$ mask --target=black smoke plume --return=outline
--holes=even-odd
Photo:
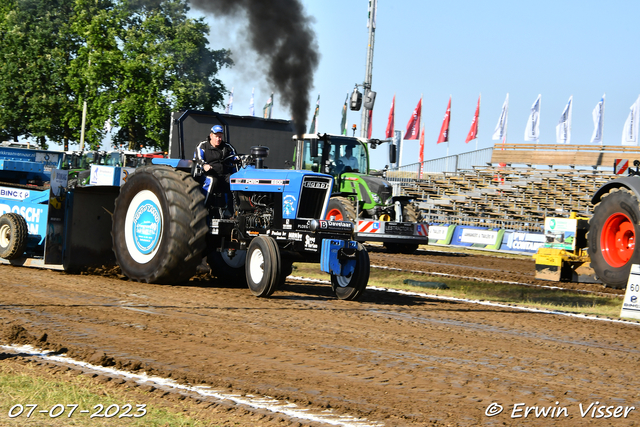
[[[192,6],[206,13],[232,18],[246,16],[248,20],[246,27],[250,45],[253,49],[266,64],[268,82],[274,86],[284,105],[289,107],[298,135],[304,134],[306,127],[306,118],[310,105],[308,95],[313,86],[313,76],[319,61],[316,37],[309,24],[311,19],[306,16],[299,0],[191,0]]]

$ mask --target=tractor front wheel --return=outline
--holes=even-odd
[[[258,297],[269,297],[276,289],[281,279],[281,261],[279,249],[274,239],[268,236],[258,236],[253,239],[249,245],[247,253],[245,268],[246,268],[246,278],[248,286],[252,293]]]
[[[606,286],[621,289],[626,287],[632,264],[640,264],[640,250],[636,244],[636,240],[640,235],[640,203],[633,192],[625,188],[615,188],[601,198],[600,202],[595,206],[592,217],[589,223],[588,242],[588,253],[591,261],[591,265],[597,276]]]
[[[370,261],[368,253],[362,244],[358,242],[356,253],[356,264],[354,272],[349,277],[345,276],[331,275],[331,283],[332,289],[337,298],[343,300],[358,300],[365,290],[368,283],[370,270]]]

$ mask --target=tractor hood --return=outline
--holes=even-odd
[[[393,191],[391,184],[383,178],[369,175],[360,175],[360,177],[367,185],[372,193],[377,194],[382,204],[388,204],[391,197],[392,197]]]
[[[329,175],[306,171],[284,169],[286,170],[272,169],[256,169],[251,165],[231,175],[230,180],[231,191],[263,193],[282,193],[283,213],[283,219],[320,219],[324,219],[333,184],[333,178]]]

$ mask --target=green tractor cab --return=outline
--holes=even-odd
[[[297,140],[295,162],[296,169],[326,173],[334,176],[334,187],[328,208],[327,219],[346,220],[353,222],[356,226],[356,240],[383,242],[386,248],[392,252],[412,253],[422,244],[428,244],[428,225],[424,223],[420,211],[409,196],[393,196],[393,186],[381,176],[372,175],[370,171],[369,148],[374,148],[381,142],[359,138],[324,134],[323,135],[305,134],[302,139]],[[391,151],[393,157],[396,153]]]

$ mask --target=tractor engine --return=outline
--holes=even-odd
[[[273,223],[274,211],[275,193],[260,193],[238,192],[234,194],[239,215],[244,218],[246,228],[250,230],[265,230],[271,227]]]

